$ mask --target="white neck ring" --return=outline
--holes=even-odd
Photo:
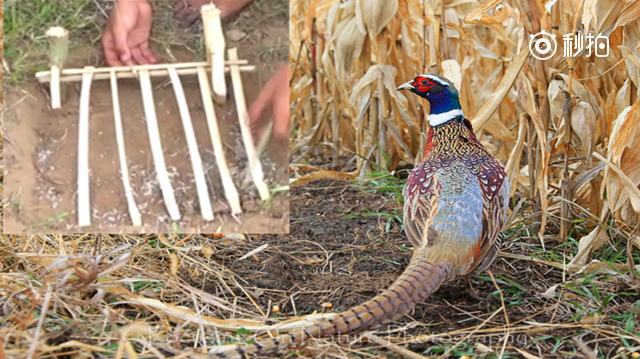
[[[436,126],[445,123],[458,117],[463,116],[463,113],[461,109],[455,109],[457,110],[453,110],[446,112],[438,114],[432,114],[428,116],[428,119],[430,126]]]

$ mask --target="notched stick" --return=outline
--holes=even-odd
[[[224,152],[224,147],[221,140],[214,106],[207,74],[205,68],[200,67],[198,70],[198,76],[205,113],[218,168],[227,200],[234,215],[241,214],[242,212],[238,193],[229,170]]]
[[[243,141],[247,152],[249,165],[249,170],[262,200],[265,201],[270,198],[270,193],[264,181],[264,177],[262,169],[254,143],[249,125],[249,120],[243,88],[241,74],[237,65],[231,65],[231,76],[233,84],[234,96],[237,108],[237,112],[242,134]],[[238,57],[236,48],[228,49],[228,56],[230,61],[235,61]]]
[[[171,183],[167,172],[157,121],[150,77],[148,70],[141,70],[139,73],[145,115],[153,157],[155,164],[158,179],[165,202],[165,204],[172,220],[176,221],[180,219],[180,214]]]
[[[91,225],[91,212],[90,201],[89,178],[89,110],[90,92],[93,73],[88,72],[83,75],[83,79],[81,87],[79,114],[79,124],[78,129],[79,133],[78,142],[78,225],[81,227]],[[85,69],[90,69],[93,67],[88,67]]]
[[[169,69],[169,74],[174,90],[185,133],[193,169],[194,175],[202,216],[207,221],[212,221],[214,218],[205,177],[201,158],[193,127],[192,120],[190,116],[189,109],[179,75],[177,73],[176,69]]]

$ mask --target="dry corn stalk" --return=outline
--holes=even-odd
[[[417,163],[424,148],[428,104],[416,97],[397,93],[394,87],[425,71],[458,77],[462,108],[482,140],[508,167],[514,195],[526,197],[534,202],[533,210],[539,212],[540,237],[546,233],[548,220],[559,221],[562,201],[568,204],[561,214],[602,220],[610,213],[627,236],[638,223],[640,180],[640,140],[637,131],[640,121],[640,0],[558,0],[554,1],[516,0],[453,0],[441,2],[424,0],[360,1],[317,0],[313,1],[292,1],[290,7],[291,119],[295,134],[291,142],[291,154],[295,164],[310,155],[348,156],[356,166],[351,175],[361,176],[380,167],[393,171],[402,163]],[[569,47],[562,35],[573,33],[607,37],[610,49],[609,56],[586,50],[564,56]],[[556,36],[557,52],[546,61],[529,56],[530,36],[543,31]],[[603,237],[592,235],[600,244]]]

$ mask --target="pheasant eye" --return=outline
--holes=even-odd
[[[427,85],[428,84],[428,80],[427,79],[423,79],[421,82],[422,85]]]

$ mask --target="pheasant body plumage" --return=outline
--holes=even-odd
[[[474,135],[471,124],[462,114],[459,103],[458,92],[450,81],[437,75],[424,74],[399,87],[398,90],[409,90],[428,100],[431,106],[430,126],[427,143],[422,161],[413,169],[403,190],[404,201],[403,216],[406,235],[414,247],[412,260],[401,276],[383,293],[360,305],[316,324],[301,328],[269,340],[261,341],[242,347],[238,346],[214,348],[211,352],[220,357],[240,357],[247,353],[262,353],[283,348],[294,343],[301,343],[310,338],[338,334],[344,334],[372,328],[399,318],[409,312],[415,305],[424,300],[443,283],[461,277],[468,279],[471,273],[484,271],[495,259],[502,239],[501,232],[507,213],[509,194],[509,185],[504,168],[486,149]]]
[[[509,186],[504,169],[486,150],[475,137],[467,120],[461,117],[430,128],[424,159],[412,171],[403,192],[405,198],[404,211],[404,223],[408,238],[416,248],[429,247],[427,260],[448,260],[453,262],[453,270],[448,275],[448,279],[469,275],[474,271],[481,272],[493,261],[500,245],[500,234],[506,215],[506,208],[508,204]]]

